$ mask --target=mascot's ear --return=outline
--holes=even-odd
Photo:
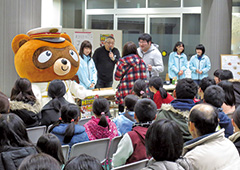
[[[64,33],[61,33],[60,36],[64,38],[71,43],[72,43],[70,36]]]
[[[16,36],[15,36],[13,40],[12,41],[12,49],[15,54],[16,54],[20,47],[30,39],[30,37],[25,34],[20,34]]]

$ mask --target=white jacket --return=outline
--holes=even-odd
[[[188,159],[191,163],[192,164],[194,169],[197,170],[239,170],[240,168],[240,158],[237,150],[233,143],[228,139],[224,137],[224,129],[220,130],[207,136],[203,137],[198,140],[194,139],[190,141],[188,141],[186,146],[184,147],[183,152],[184,157]]]

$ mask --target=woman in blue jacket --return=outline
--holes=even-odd
[[[175,76],[177,79],[178,80],[186,77],[184,72],[187,68],[187,57],[184,53],[184,46],[183,42],[178,42],[175,44],[172,54],[171,52],[169,56],[168,67],[168,72],[170,80],[172,80]]]
[[[191,77],[198,85],[200,81],[201,80],[205,77],[208,77],[208,72],[211,68],[211,63],[209,57],[204,54],[205,52],[205,47],[201,44],[200,44],[196,46],[196,52],[197,54],[191,57],[189,64],[189,67],[191,71]]]
[[[95,87],[97,80],[97,71],[93,60],[91,56],[92,54],[92,46],[90,42],[86,40],[82,42],[79,53],[80,57],[80,66],[78,71],[76,75],[78,76],[79,82],[82,85],[87,89],[92,89]]]

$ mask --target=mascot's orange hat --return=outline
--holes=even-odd
[[[32,82],[46,82],[51,81],[55,79],[59,79],[63,80],[70,79],[75,75],[79,68],[80,60],[78,53],[72,43],[70,37],[66,34],[61,34],[61,26],[57,27],[36,28],[29,31],[25,34],[20,34],[14,37],[12,41],[12,48],[15,54],[15,67],[17,72],[20,77],[29,79]]]

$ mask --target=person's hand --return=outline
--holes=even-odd
[[[95,84],[93,82],[90,86],[90,88],[94,88]]]
[[[112,52],[109,52],[109,56],[112,61],[114,61],[115,60],[114,55]]]
[[[183,70],[180,70],[178,73],[178,75],[182,76],[181,75],[183,74]]]
[[[199,71],[199,74],[202,74],[203,72],[204,71]]]
[[[148,71],[152,71],[152,65],[148,64]]]
[[[199,71],[200,70],[196,69],[196,73],[199,73]]]

